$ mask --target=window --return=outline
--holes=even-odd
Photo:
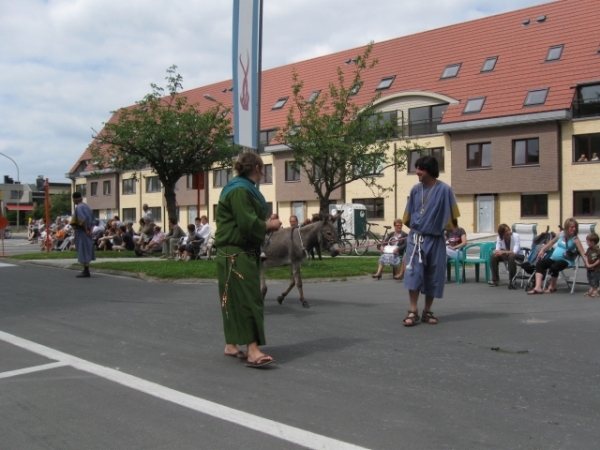
[[[187,174],[186,177],[186,188],[189,189],[194,189],[195,184],[194,180],[195,174]]]
[[[354,172],[357,177],[362,177],[383,176],[384,164],[385,161],[384,158],[377,155],[371,155],[370,159],[365,157],[362,166],[354,166]]]
[[[444,148],[433,148],[431,149],[424,149],[415,151],[411,151],[409,156],[408,173],[416,173],[415,164],[418,159],[423,156],[433,156],[438,162],[438,167],[440,172],[444,171]]]
[[[524,105],[526,106],[541,105],[545,103],[549,89],[545,88],[543,89],[532,90],[528,92]]]
[[[276,134],[277,130],[273,129],[274,130],[265,130],[260,132],[259,137],[259,154],[265,153],[264,152],[264,150],[266,146],[270,145],[271,142],[274,138]]]
[[[461,64],[452,64],[454,65],[450,65],[445,68],[441,77],[443,79],[449,78],[453,78],[457,76],[461,66]]]
[[[123,222],[131,222],[136,223],[137,221],[136,216],[136,212],[135,208],[123,208]]]
[[[85,184],[80,184],[75,186],[75,191],[81,193],[82,197],[86,197],[87,191],[87,185]]]
[[[283,108],[289,97],[285,97],[283,98],[279,98],[276,102],[272,108],[272,110],[280,109]]]
[[[467,100],[463,113],[464,114],[481,112],[482,109],[486,99],[486,97],[478,97],[480,98],[475,98]]]
[[[398,137],[399,133],[398,120],[398,111],[387,111],[376,113],[366,118],[367,122],[367,126],[370,131],[374,126],[377,130],[377,139],[388,139],[394,137]]]
[[[272,164],[266,164],[264,165],[263,176],[260,183],[264,184],[271,184],[273,183],[272,174]]]
[[[97,196],[98,184],[97,182],[91,182],[91,196]]]
[[[384,198],[366,198],[364,199],[353,199],[352,203],[362,204],[365,205],[367,212],[367,219],[375,219],[384,218]]]
[[[513,141],[513,166],[539,164],[539,138],[533,138],[531,139],[517,140]]]
[[[93,211],[92,209],[93,216],[94,218],[99,219],[100,217],[100,211],[95,209]]]
[[[557,45],[559,46],[554,46],[549,48],[546,58],[546,61],[551,61],[560,60],[564,46],[562,45]]]
[[[492,146],[491,143],[477,143],[473,144],[467,144],[467,168],[484,168],[491,167]]]
[[[437,126],[441,121],[448,106],[448,104],[440,104],[414,108],[409,108],[409,135],[411,136],[433,134],[437,133]]]
[[[307,101],[308,104],[310,104],[314,102],[320,94],[321,90],[315,90],[317,91],[313,91]]]
[[[106,180],[108,181],[103,181],[103,195],[108,196],[106,195],[111,195],[111,184],[110,180]]]
[[[112,209],[105,209],[104,214],[104,220],[106,221],[113,218]]]
[[[593,134],[575,135],[573,137],[573,161],[577,162],[598,161],[600,153],[600,133],[591,133]]]
[[[382,90],[389,89],[394,81],[396,76],[390,76],[392,77],[387,77],[382,79],[379,84],[376,88],[376,90]]]
[[[132,178],[130,179],[124,179],[123,182],[122,190],[123,195],[135,194],[136,192],[136,179]]]
[[[548,194],[522,194],[521,197],[521,217],[537,217],[541,216],[546,217],[548,216]]]
[[[577,92],[577,100],[574,101],[573,108],[573,116],[576,118],[594,116],[600,116],[600,84],[589,84],[591,85],[579,86]]]
[[[600,206],[600,191],[596,190],[597,191],[574,191],[573,196],[573,216],[596,216],[600,215],[600,208],[596,210],[596,205]]]
[[[486,59],[482,67],[481,72],[489,72],[494,70],[498,57],[491,57]]]
[[[162,208],[160,207],[150,207],[149,209],[151,213],[152,218],[154,222],[161,222],[162,220]]]
[[[13,199],[17,199],[19,196],[19,191],[17,190],[11,190],[10,193],[10,198]]]
[[[230,169],[219,169],[213,171],[213,187],[222,187],[226,185],[232,178],[232,173]]]
[[[161,190],[161,184],[159,178],[156,176],[152,176],[150,177],[146,177],[146,191],[147,193],[156,192],[160,192]]]
[[[285,164],[285,180],[286,182],[299,181],[300,179],[300,172],[293,169],[293,161],[286,161]]]

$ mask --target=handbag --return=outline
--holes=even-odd
[[[566,249],[564,253],[563,254],[563,258],[570,261],[575,261],[578,255],[579,257],[579,252],[576,250]]]

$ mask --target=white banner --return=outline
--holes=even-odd
[[[262,0],[234,0],[233,29],[233,70],[234,142],[241,146],[258,149],[258,127],[260,102],[259,93],[260,67],[260,13]]]

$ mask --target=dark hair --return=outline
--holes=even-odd
[[[194,232],[195,230],[196,229],[194,224],[189,224],[187,227],[188,231],[190,232]]]
[[[169,218],[169,223],[170,223],[174,225],[178,224],[177,223],[177,219],[175,218]]]
[[[599,235],[595,233],[591,233],[587,235],[586,240],[589,240],[593,242],[594,244],[598,244],[600,241]]]
[[[127,231],[127,229],[125,225],[121,225],[119,228],[122,232],[126,233]]]
[[[247,178],[253,172],[255,167],[258,165],[262,171],[264,164],[261,157],[257,153],[251,152],[245,152],[240,154],[237,160],[234,165],[234,169],[238,174],[239,176]]]
[[[82,197],[82,193],[77,191],[72,194],[72,198],[73,200],[77,199],[81,199]]]
[[[504,238],[503,237],[506,231],[507,230],[511,228],[506,224],[502,223],[504,224],[500,224],[498,228],[498,234],[500,238]]]
[[[425,171],[432,177],[437,179],[439,176],[439,168],[437,160],[432,156],[424,156],[420,158],[415,162],[415,169],[420,169]]]

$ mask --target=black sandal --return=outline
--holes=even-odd
[[[432,311],[423,311],[423,315],[421,319],[422,322],[424,322],[428,324],[436,324],[438,323],[437,318],[435,318]]]
[[[420,319],[418,315],[418,311],[417,310],[413,311],[409,310],[407,316],[405,317],[403,321],[403,325],[409,327],[416,325]],[[411,323],[406,322],[410,319]]]

